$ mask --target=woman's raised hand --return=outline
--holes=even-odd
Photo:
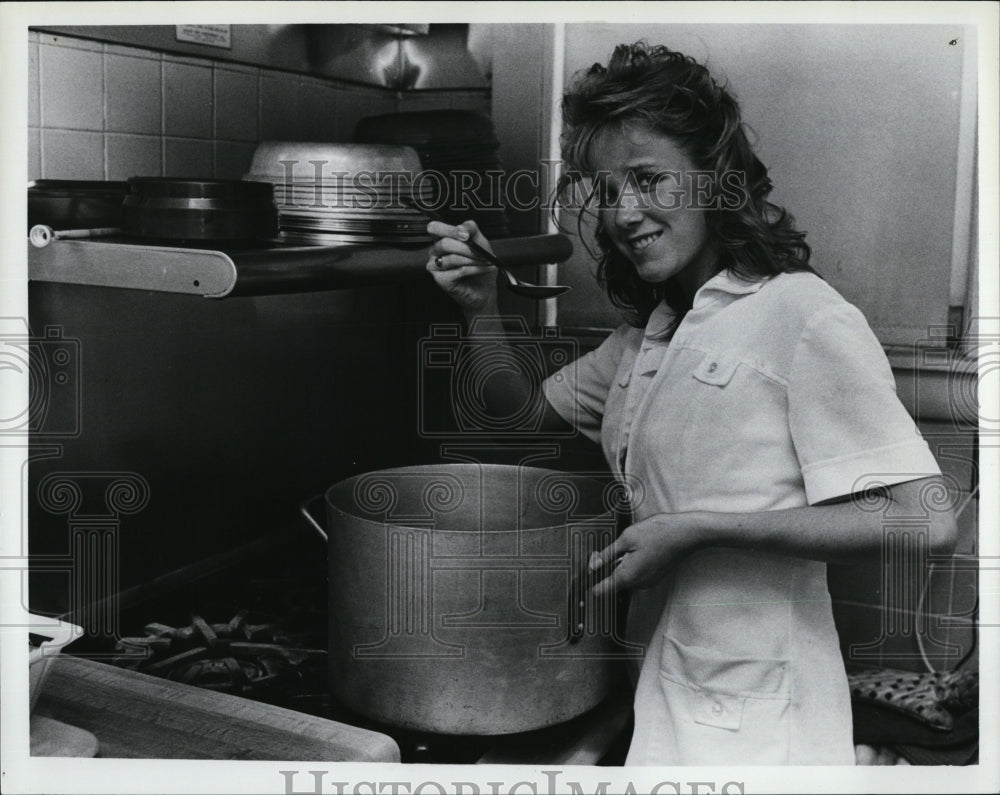
[[[474,221],[469,220],[457,226],[453,226],[437,221],[431,221],[427,228],[428,233],[437,238],[430,250],[426,268],[440,287],[468,313],[498,314],[497,305],[496,268],[476,257],[465,243],[471,239],[488,250],[492,251],[489,241],[484,237]]]

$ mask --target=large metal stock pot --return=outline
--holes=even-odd
[[[567,720],[597,705],[608,691],[614,647],[613,614],[607,607],[586,614],[580,642],[569,643],[569,589],[574,574],[583,569],[591,551],[607,545],[616,533],[616,487],[588,477],[536,468],[499,465],[457,464],[400,468],[359,475],[332,486],[325,494],[329,540],[330,628],[330,679],[333,695],[358,712],[388,724],[437,733],[490,735],[527,731]]]

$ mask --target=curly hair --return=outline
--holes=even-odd
[[[568,207],[567,196],[588,175],[593,175],[592,148],[603,132],[638,124],[664,134],[688,156],[698,170],[711,173],[711,202],[705,212],[708,233],[719,253],[719,270],[727,269],[740,279],[755,280],[794,270],[814,271],[809,264],[810,251],[803,232],[796,230],[792,216],[766,199],[773,187],[766,168],[755,155],[746,135],[737,101],[729,91],[715,82],[707,68],[688,56],[664,47],[639,42],[616,47],[606,68],[598,63],[577,77],[562,99],[565,130],[561,142],[566,169],[557,187],[559,206]],[[633,265],[616,249],[598,217],[595,235],[598,280],[616,306],[626,311],[630,322],[641,327],[660,300],[665,300],[677,314],[677,323],[690,306],[691,296],[687,296],[673,278],[657,285],[641,281]],[[735,208],[718,200],[725,190],[719,175],[740,174],[742,199]],[[582,231],[585,204],[577,214],[578,230]]]

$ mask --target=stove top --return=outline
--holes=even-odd
[[[327,658],[327,590],[325,556],[317,554],[312,536],[297,543],[285,543],[254,560],[120,611],[120,638],[111,649],[82,641],[70,652],[87,656],[97,656],[114,665],[208,689],[224,692],[387,734],[399,744],[403,763],[469,764],[479,762],[571,762],[578,738],[586,737],[592,753],[594,732],[603,736],[604,764],[622,764],[627,743],[628,694],[614,693],[615,701],[566,723],[518,735],[498,736],[444,736],[382,725],[348,709],[331,697],[328,685]],[[597,757],[575,762],[594,765]]]

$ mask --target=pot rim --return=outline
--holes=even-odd
[[[420,532],[439,534],[470,535],[507,535],[513,533],[537,533],[575,526],[587,526],[598,523],[615,523],[619,512],[605,504],[605,510],[600,513],[540,526],[521,526],[499,529],[472,528],[468,529],[447,528],[376,519],[359,515],[354,505],[349,510],[334,499],[334,493],[350,489],[361,479],[369,476],[414,473],[426,474],[467,472],[478,470],[482,472],[519,470],[546,475],[561,475],[578,482],[588,482],[606,489],[614,481],[614,477],[610,472],[607,485],[591,474],[577,473],[527,465],[521,465],[463,462],[458,463],[424,464],[374,470],[350,476],[332,485],[324,491],[324,505],[328,511],[332,510],[353,520],[381,527],[389,526]]]

